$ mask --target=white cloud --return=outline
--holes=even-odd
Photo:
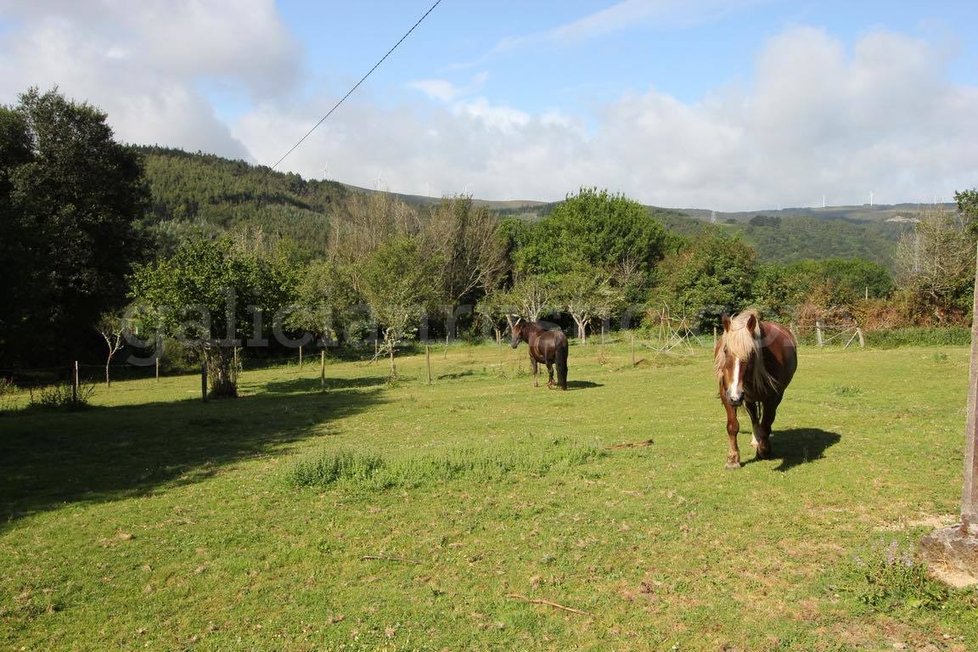
[[[697,103],[685,103],[655,90],[625,96],[607,105],[588,128],[582,119],[551,112],[535,115],[483,99],[453,96],[450,102],[379,108],[360,103],[344,107],[312,140],[286,161],[284,167],[320,177],[326,159],[332,177],[373,188],[381,178],[384,186],[400,192],[470,193],[487,198],[557,199],[585,184],[605,187],[658,206],[746,209],[819,204],[824,193],[830,203],[864,203],[872,190],[877,201],[931,201],[935,195],[947,200],[954,190],[974,186],[978,178],[978,130],[972,117],[978,114],[978,89],[947,82],[946,61],[926,42],[882,30],[865,35],[850,50],[821,30],[799,26],[771,39],[758,55],[754,80],[749,86],[723,89]],[[233,133],[261,160],[274,160],[289,144],[280,141],[290,119],[265,110],[242,120]],[[316,122],[311,114],[303,124]]]
[[[0,36],[0,103],[15,103],[17,94],[34,85],[44,90],[57,85],[64,95],[96,104],[105,110],[118,138],[126,141],[163,144],[195,150],[203,149],[234,157],[247,157],[247,147],[232,138],[229,127],[221,122],[201,88],[210,84],[248,98],[264,98],[285,92],[298,80],[299,49],[276,16],[273,0],[257,0],[198,2],[95,0],[91,2],[5,2],[2,17],[17,26]]]
[[[610,34],[643,23],[654,23],[660,26],[682,26],[696,24],[713,19],[750,4],[757,4],[757,0],[622,0],[612,5],[585,17],[557,27],[544,33],[542,37],[549,40],[580,40]]]
[[[769,0],[621,0],[606,8],[570,22],[540,32],[504,37],[489,51],[475,61],[454,64],[453,68],[467,68],[480,65],[497,56],[513,52],[542,43],[560,43],[580,41],[604,36],[642,25],[654,25],[661,28],[691,26],[714,20],[728,13]]]
[[[450,102],[460,95],[460,90],[453,84],[447,80],[439,79],[430,79],[428,80],[419,80],[408,84],[408,87],[421,91],[430,98],[444,102]]]
[[[429,78],[409,85],[421,93],[400,104],[371,102],[363,90],[352,97],[280,166],[313,177],[329,176],[349,183],[410,193],[470,193],[483,198],[559,199],[583,185],[607,188],[659,206],[746,209],[819,203],[824,193],[830,203],[864,202],[873,190],[877,201],[929,201],[978,184],[978,88],[950,82],[944,46],[882,30],[866,34],[849,48],[819,28],[799,27],[786,30],[761,46],[750,84],[719,89],[699,102],[686,103],[652,88],[607,102],[595,115],[569,115],[555,108],[535,114],[498,101],[485,91],[486,72],[460,82]],[[282,26],[271,0],[223,3],[102,0],[87,2],[0,3],[5,22],[16,27],[0,34],[0,102],[9,103],[31,84],[45,89],[57,83],[65,94],[103,107],[120,139],[207,151],[269,164],[277,160],[337,101],[335,96],[296,97],[294,90],[300,72],[299,49]],[[582,38],[620,28],[644,12],[678,11],[678,1],[625,2],[554,31],[551,37]],[[231,90],[245,107],[231,123],[221,118],[202,89],[212,84]],[[695,4],[701,17],[733,5],[733,0]]]
[[[493,105],[483,97],[471,101],[455,104],[454,111],[458,114],[465,116],[491,130],[506,133],[525,127],[531,123],[531,115],[510,107]]]

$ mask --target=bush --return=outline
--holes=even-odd
[[[879,348],[892,348],[900,346],[966,346],[971,344],[971,332],[969,328],[961,327],[927,328],[923,327],[908,327],[874,331],[865,333],[865,338],[867,346]]]
[[[849,571],[852,577],[851,586],[847,589],[859,604],[872,610],[885,613],[901,608],[936,610],[943,608],[951,596],[949,590],[938,582],[929,578],[926,567],[915,559],[912,547],[903,548],[894,540],[886,549],[873,551],[865,558],[856,556]]]
[[[14,405],[13,396],[17,389],[12,380],[7,378],[0,378],[0,415],[4,412],[12,410]]]
[[[54,385],[43,387],[36,392],[31,389],[29,407],[34,409],[49,410],[61,410],[74,411],[89,408],[89,399],[94,392],[94,384],[80,385],[76,396],[71,383],[60,383]]]

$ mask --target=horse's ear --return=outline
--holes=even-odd
[[[757,320],[754,314],[750,314],[748,320],[747,325],[747,329],[749,333],[755,334],[757,329]]]
[[[731,321],[730,317],[728,313],[724,312],[721,318],[724,331],[729,331],[730,327]]]

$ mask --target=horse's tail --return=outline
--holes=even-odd
[[[556,352],[556,356],[557,378],[559,387],[563,390],[567,390],[568,356],[568,344],[566,336],[557,343]]]

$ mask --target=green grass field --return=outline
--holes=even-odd
[[[978,649],[978,599],[974,589],[951,591],[927,579],[911,557],[916,541],[937,522],[953,520],[959,508],[968,352],[962,347],[801,351],[800,367],[774,427],[774,460],[753,462],[749,433],[740,437],[744,468],[726,472],[724,419],[705,348],[684,359],[657,357],[643,348],[633,368],[627,346],[571,346],[569,392],[532,388],[525,349],[459,346],[432,354],[434,384],[426,384],[424,356],[400,359],[401,381],[389,386],[384,364],[330,363],[328,391],[319,393],[318,365],[245,371],[240,400],[200,403],[196,376],[121,382],[96,390],[91,410],[73,413],[26,410],[0,416],[0,648],[15,650],[223,650],[442,649],[815,650],[890,649],[967,650]]]

